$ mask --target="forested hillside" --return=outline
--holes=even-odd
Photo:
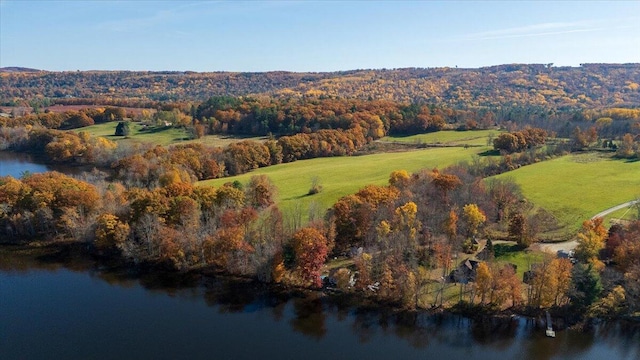
[[[58,72],[36,71],[21,72],[4,67],[0,72],[0,104],[7,105],[25,104],[37,97],[49,98],[56,103],[72,104],[82,98],[123,99],[130,101],[147,101],[182,100],[201,101],[217,95],[243,96],[247,95],[294,96],[321,96],[368,99],[384,99],[402,102],[426,102],[458,106],[486,106],[519,105],[561,108],[623,107],[640,105],[640,64],[584,64],[579,67],[554,67],[549,64],[521,64],[503,65],[474,69],[442,68],[417,68],[345,71],[328,73],[302,73],[282,72],[248,73],[215,72],[209,73],[183,72],[98,71]]]

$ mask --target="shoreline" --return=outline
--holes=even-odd
[[[395,304],[378,300],[359,292],[346,292],[338,289],[325,287],[318,289],[296,286],[288,284],[264,282],[252,277],[226,273],[204,267],[181,270],[173,268],[165,264],[152,262],[134,263],[120,256],[101,255],[91,251],[86,244],[70,241],[51,241],[21,244],[9,243],[0,243],[0,271],[18,271],[27,269],[25,258],[33,260],[44,269],[51,267],[56,268],[61,266],[75,271],[96,272],[126,279],[142,279],[146,277],[152,277],[158,281],[178,284],[182,287],[195,287],[199,286],[210,287],[219,279],[238,285],[250,285],[257,293],[266,292],[290,298],[302,296],[325,298],[337,303],[344,304],[359,310],[399,315],[403,314],[455,315],[478,321],[490,321],[510,319],[522,317],[535,322],[540,329],[545,327],[545,312],[549,311],[552,316],[554,329],[560,331],[569,329],[587,331],[594,323],[622,321],[640,325],[640,316],[625,315],[605,319],[584,317],[579,314],[569,312],[569,307],[556,307],[545,309],[536,309],[524,306],[499,310],[492,309],[486,306],[474,305],[464,302],[448,306],[408,309]],[[12,258],[7,261],[3,261],[8,255]]]

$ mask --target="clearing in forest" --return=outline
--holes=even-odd
[[[188,133],[184,128],[164,127],[149,127],[145,128],[141,123],[131,122],[131,132],[128,137],[120,136],[115,136],[115,131],[118,121],[98,124],[76,129],[73,130],[76,132],[87,132],[93,136],[106,138],[113,141],[145,142],[163,146],[184,143],[200,143],[211,146],[225,147],[231,143],[243,140],[263,141],[264,137],[240,137],[224,135],[207,135],[199,139],[191,139]]]

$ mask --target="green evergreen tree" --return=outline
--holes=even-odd
[[[124,122],[119,122],[117,126],[116,125],[115,135],[118,136],[128,136],[130,133],[130,126],[129,122],[126,122],[122,121]]]
[[[576,264],[572,270],[572,287],[569,294],[569,297],[573,305],[580,309],[585,309],[595,302],[602,291],[602,286],[599,273],[595,270],[591,264]]]

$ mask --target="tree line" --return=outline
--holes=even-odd
[[[0,104],[23,105],[38,96],[60,101],[70,101],[74,98],[95,99],[127,99],[131,103],[162,101],[203,101],[213,95],[219,96],[228,95],[236,96],[263,95],[274,97],[333,97],[367,99],[390,99],[404,103],[427,102],[459,106],[501,107],[513,104],[543,106],[550,108],[596,108],[622,104],[626,107],[640,104],[640,66],[636,64],[584,64],[579,67],[557,67],[546,64],[510,64],[473,69],[449,68],[415,68],[341,71],[328,73],[295,73],[287,72],[241,73],[219,72],[211,73],[177,72],[94,71],[78,72],[0,72]]]

